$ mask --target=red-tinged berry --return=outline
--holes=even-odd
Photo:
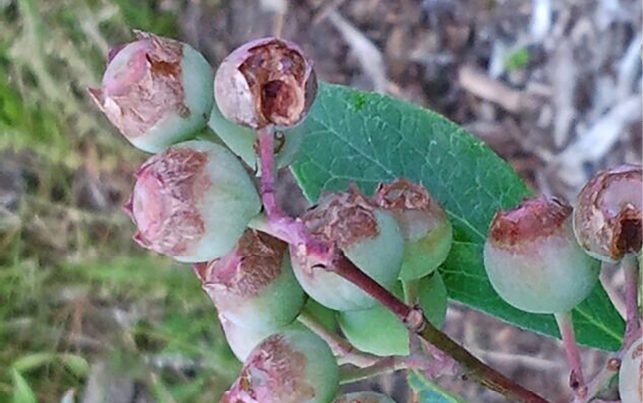
[[[536,199],[527,200],[514,210],[497,212],[492,220],[484,250],[484,263],[490,282],[498,294],[507,302],[517,308],[533,313],[561,313],[569,311],[587,297],[596,283],[600,268],[600,262],[587,255],[578,244],[573,233],[571,220],[572,208],[567,204],[557,200],[541,197]]]
[[[387,288],[393,285],[398,276],[402,259],[404,243],[400,227],[390,212],[377,208],[355,190],[349,192],[328,194],[322,197],[319,204],[304,214],[301,218],[314,237],[328,243],[337,245],[352,262],[381,285]],[[376,301],[352,283],[329,270],[317,267],[320,262],[313,256],[307,256],[303,249],[292,246],[291,253],[295,275],[306,292],[313,298],[326,307],[337,310],[356,310],[365,309],[375,306]]]
[[[253,329],[242,328],[226,318],[225,315],[219,314],[219,321],[223,329],[227,341],[230,348],[236,357],[242,362],[246,360],[252,350],[262,341],[269,336],[281,329],[271,329],[267,328]]]
[[[619,374],[619,389],[620,399],[622,403],[639,403],[643,401],[643,341],[638,340],[626,352],[621,363]]]
[[[303,307],[305,299],[304,293],[293,273],[287,244],[267,234],[247,228],[235,247],[229,254],[209,262],[195,264],[195,270],[202,281],[203,288],[209,295],[220,313],[237,326],[254,331],[275,331],[293,322]]]
[[[239,161],[225,148],[206,141],[189,141],[173,146],[149,159],[136,173],[136,182],[131,196],[125,207],[139,229],[134,238],[141,246],[184,262],[202,262],[223,256],[232,250],[249,222],[261,210],[260,200],[253,182]]]
[[[254,129],[259,129],[269,125],[280,127],[292,127],[304,119],[316,96],[317,82],[312,63],[298,46],[291,42],[276,38],[269,37],[248,42],[235,50],[220,64],[215,76],[214,87],[216,102],[223,115],[228,119],[240,125]]]
[[[269,336],[254,348],[246,360],[238,378],[229,390],[223,395],[221,403],[331,403],[336,393],[339,381],[339,370],[333,354],[327,344],[316,335],[306,329],[298,327],[292,327]]]
[[[435,270],[447,257],[451,247],[453,238],[451,225],[444,210],[422,185],[414,183],[406,179],[399,179],[391,183],[380,185],[374,197],[375,204],[392,212],[400,225],[405,238],[404,257],[399,277],[404,280],[410,280],[423,277]]]
[[[643,194],[642,170],[640,166],[624,165],[599,173],[586,184],[579,194],[574,212],[574,230],[578,241],[591,256],[606,262],[615,262],[620,260],[625,254],[630,253],[636,254],[640,253],[643,239],[643,222],[642,218]]]
[[[192,138],[206,126],[214,102],[212,68],[201,54],[185,43],[147,33],[137,32],[137,41],[115,49],[108,55],[108,65],[100,88],[89,89],[90,94],[96,103],[108,118],[133,145],[145,151],[156,153],[173,144]]]
[[[354,392],[339,397],[334,403],[396,403],[393,399],[385,395],[379,393],[371,392]]]

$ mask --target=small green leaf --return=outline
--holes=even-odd
[[[444,325],[446,320],[447,302],[448,292],[443,279],[439,272],[435,272],[421,280],[419,293],[424,312],[427,318],[432,324],[438,328],[442,328]]]
[[[418,403],[467,403],[458,396],[439,387],[434,383],[430,381],[415,371],[409,372],[408,379],[409,385],[418,395],[419,399]]]
[[[16,370],[20,372],[27,372],[45,365],[50,363],[51,361],[55,359],[56,355],[52,353],[44,353],[40,352],[38,353],[34,353],[22,356],[13,362],[12,367]]]
[[[507,71],[511,72],[519,69],[529,64],[530,58],[530,54],[528,48],[521,48],[508,55],[504,62],[504,66]]]
[[[515,325],[555,337],[559,336],[553,316],[529,314],[513,308],[500,299],[489,283],[483,264],[482,253],[489,224],[495,212],[515,207],[523,197],[531,195],[526,186],[509,166],[478,139],[439,114],[387,96],[360,92],[346,87],[321,83],[318,97],[307,119],[292,131],[305,137],[302,151],[292,170],[308,198],[315,201],[322,191],[345,190],[352,181],[369,195],[380,182],[403,177],[423,184],[446,210],[454,229],[454,245],[441,270],[450,297]],[[573,312],[579,343],[589,346],[614,351],[621,345],[624,323],[599,284],[593,293]]]
[[[12,376],[13,388],[12,403],[36,403],[36,399],[35,395],[33,391],[26,380],[18,370],[12,368],[11,372]]]
[[[316,319],[328,329],[336,329],[338,325],[337,316],[337,312],[330,309],[320,304],[311,298],[309,298],[305,305],[305,309],[311,313]]]
[[[87,376],[89,369],[89,364],[86,359],[81,356],[72,354],[62,354],[58,357],[65,367],[66,367],[77,376],[81,378]]]

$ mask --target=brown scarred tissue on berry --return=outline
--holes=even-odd
[[[461,291],[453,284],[462,281],[458,266],[483,262],[487,277],[494,304],[506,303],[525,312],[556,315],[572,371],[571,384],[578,403],[589,403],[576,349],[571,312],[596,289],[602,262],[628,262],[641,254],[643,191],[641,166],[625,165],[600,172],[583,187],[575,206],[551,197],[500,200],[483,220],[490,223],[483,248],[468,237],[463,224],[456,220],[459,207],[443,189],[423,173],[408,172],[416,181],[387,174],[388,182],[368,181],[366,195],[354,183],[339,191],[334,177],[326,181],[315,204],[297,218],[286,216],[274,200],[276,169],[292,163],[302,146],[307,124],[300,125],[314,110],[318,87],[314,65],[299,46],[287,40],[269,37],[255,40],[238,47],[223,60],[214,75],[208,61],[189,44],[137,31],[135,41],[112,49],[100,87],[88,90],[92,98],[122,135],[137,148],[154,154],[137,170],[131,195],[124,207],[137,229],[133,239],[142,247],[192,265],[192,269],[214,306],[230,349],[243,364],[240,374],[222,397],[220,403],[395,403],[388,395],[364,391],[338,395],[340,380],[353,381],[402,368],[428,374],[437,360],[445,368],[456,368],[482,385],[505,394],[512,401],[547,402],[534,393],[519,386],[481,362],[439,330],[446,320],[448,298]],[[640,335],[640,322],[633,323],[637,286],[628,291],[628,328],[622,350],[611,362],[621,362],[618,385],[622,403],[642,401],[642,343],[630,337]],[[463,249],[479,251],[470,262],[458,257]],[[410,326],[412,314],[423,320]]]

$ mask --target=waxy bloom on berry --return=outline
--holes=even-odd
[[[223,256],[232,250],[251,219],[259,213],[261,206],[255,186],[239,161],[231,153],[221,146],[206,141],[189,141],[173,146],[149,159],[136,173],[136,182],[131,196],[125,207],[139,229],[133,238],[142,246],[184,262],[202,262]]]
[[[156,153],[173,144],[192,138],[206,125],[214,102],[213,92],[213,77],[211,67],[201,54],[188,45],[174,40],[138,31],[136,41],[110,52],[107,68],[100,88],[89,89],[90,94],[96,103],[108,118],[133,145],[145,151]]]
[[[610,262],[615,262],[619,260],[627,253],[638,254],[641,250],[643,235],[642,220],[643,192],[642,170],[640,166],[622,165],[622,166],[601,172],[589,181],[580,192],[574,212],[574,230],[578,240],[588,254],[603,261]]]
[[[226,338],[228,345],[236,357],[241,361],[245,361],[253,349],[264,339],[282,329],[273,329],[267,328],[249,329],[242,327],[227,319],[221,312],[218,317]]]
[[[205,291],[208,293],[220,313],[238,326],[251,330],[276,330],[289,324],[295,319],[304,305],[305,295],[293,272],[287,244],[267,234],[247,228],[235,247],[229,254],[206,263],[196,263],[194,267]]]
[[[317,206],[305,213],[302,218],[312,235],[327,243],[337,245],[351,261],[381,285],[387,288],[393,285],[399,274],[403,255],[404,243],[400,227],[390,212],[376,207],[354,189],[349,192],[328,194],[324,195]],[[330,271],[316,266],[327,262],[318,262],[316,256],[307,256],[305,250],[291,245],[291,253],[295,275],[306,292],[321,304],[335,310],[354,310],[365,309],[375,306],[376,301],[351,282]]]
[[[237,380],[223,397],[220,403],[331,403],[338,388],[339,372],[336,361],[329,347],[321,338],[304,328],[293,327],[272,335],[262,341],[249,355]]]
[[[533,313],[561,313],[569,311],[587,297],[596,283],[600,268],[600,262],[587,255],[578,244],[573,233],[571,220],[572,208],[567,204],[555,199],[548,199],[544,197],[524,201],[520,206],[512,210],[497,212],[492,220],[484,250],[484,263],[490,282],[498,294],[507,302],[517,308]]]
[[[451,247],[453,238],[451,225],[444,210],[421,184],[417,184],[405,179],[400,179],[388,184],[380,184],[373,199],[377,205],[393,213],[403,232],[405,240],[404,257],[400,274],[400,279],[407,280],[421,278],[435,270],[447,257]]]
[[[619,371],[619,389],[620,399],[622,403],[639,403],[643,401],[643,341],[637,340],[627,351],[624,356]]]

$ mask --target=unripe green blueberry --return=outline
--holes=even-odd
[[[623,165],[599,173],[586,184],[579,194],[574,212],[574,231],[579,242],[588,254],[603,261],[610,262],[617,262],[627,253],[640,253],[643,239],[642,222],[643,192],[642,170],[640,166]]]
[[[382,286],[387,288],[393,285],[399,273],[403,252],[403,240],[400,228],[390,212],[375,207],[355,190],[345,193],[333,193],[322,196],[318,205],[305,213],[302,218],[312,235],[326,242],[337,245],[352,262]],[[316,266],[319,262],[313,257],[306,256],[305,251],[295,246],[290,246],[295,275],[306,292],[313,298],[326,307],[337,310],[354,310],[365,309],[375,306],[376,301],[352,283],[336,274]]]
[[[239,361],[244,362],[255,347],[262,341],[269,336],[277,332],[279,329],[262,328],[252,329],[248,329],[237,325],[233,322],[227,319],[225,315],[219,314],[219,321],[222,327],[229,346]]]
[[[136,182],[130,198],[125,207],[139,229],[134,238],[141,246],[184,262],[202,262],[223,256],[232,250],[251,219],[259,213],[261,205],[255,186],[240,162],[224,147],[205,141],[188,141],[168,148],[162,153],[152,157],[142,165],[136,174]]]
[[[304,328],[292,327],[269,336],[254,348],[246,360],[238,378],[229,390],[223,395],[221,403],[330,403],[336,394],[339,380],[339,370],[333,354],[327,344],[316,335]]]
[[[352,345],[363,351],[380,356],[399,355],[405,356],[410,353],[409,334],[405,325],[389,310],[380,304],[367,310],[341,312],[339,317],[342,331]],[[420,280],[419,291],[420,303],[424,313],[432,324],[439,328],[443,326],[445,321],[447,305],[447,292],[446,287],[439,273],[435,271],[433,274]],[[402,297],[402,285],[398,282],[392,291],[398,298]]]
[[[259,129],[268,125],[274,125],[278,127],[292,127],[304,119],[316,96],[317,82],[312,63],[298,46],[291,42],[276,38],[269,37],[248,42],[235,50],[222,61],[215,75],[214,87],[216,102],[223,115],[228,119],[240,125],[254,129]]]
[[[258,136],[257,131],[249,128],[238,125],[225,118],[219,109],[215,101],[208,124],[210,128],[216,132],[218,136],[230,150],[239,156],[249,166],[257,171],[260,165],[256,150],[258,142]],[[275,134],[275,162],[277,169],[285,167],[291,164],[296,157],[303,143],[303,136],[291,131],[277,131]]]
[[[451,225],[445,212],[442,208],[422,185],[414,183],[406,179],[398,179],[391,183],[380,185],[374,197],[375,203],[379,206],[392,212],[400,225],[405,239],[404,256],[399,277],[404,280],[410,280],[423,277],[437,268],[447,257],[451,247],[453,238]]]
[[[291,323],[297,316],[304,305],[305,295],[293,273],[287,244],[267,234],[247,228],[235,247],[229,254],[206,263],[195,264],[195,270],[202,281],[203,288],[209,295],[220,313],[238,326],[252,330],[276,330]]]
[[[587,255],[577,242],[572,230],[571,219],[572,207],[555,199],[548,199],[544,197],[524,201],[519,207],[506,212],[500,211],[496,213],[491,223],[484,251],[484,263],[490,282],[498,294],[509,304],[524,311],[539,313],[561,313],[569,311],[587,297],[597,281],[601,263]]]
[[[420,280],[419,296],[420,304],[427,319],[437,328],[441,328],[445,325],[448,302],[448,290],[440,273],[436,271],[432,274]]]
[[[619,372],[619,389],[620,399],[622,403],[639,403],[643,401],[643,342],[638,339],[627,351],[623,358]]]
[[[319,303],[312,298],[308,298],[308,299],[303,309],[311,315],[321,324],[327,329],[337,329],[338,323],[337,311],[332,310]]]
[[[379,393],[371,392],[354,392],[339,397],[334,403],[396,403],[394,400],[387,396]]]
[[[157,153],[169,146],[193,137],[206,126],[214,101],[213,93],[212,68],[201,54],[185,43],[147,33],[137,32],[137,41],[131,43],[110,53],[109,63],[100,88],[89,89],[89,93],[99,107],[126,138],[136,147],[147,152]]]

